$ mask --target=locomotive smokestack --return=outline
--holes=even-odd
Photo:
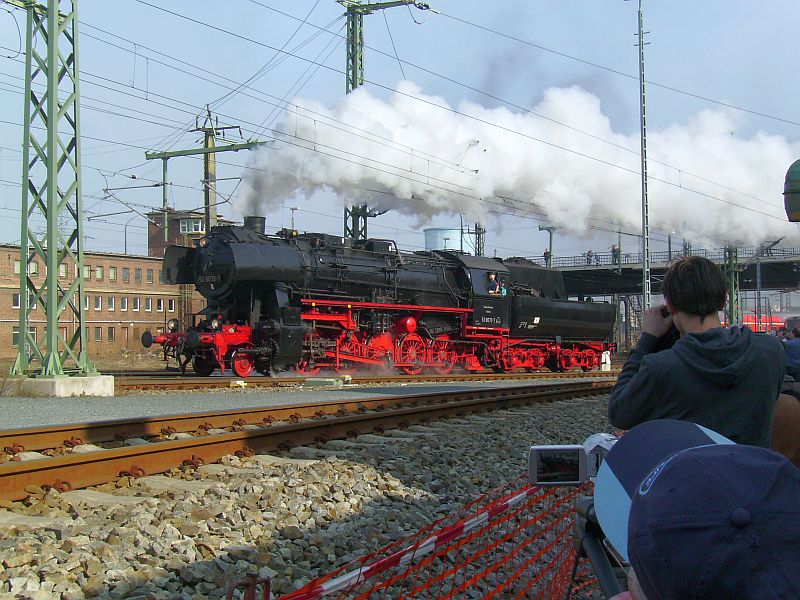
[[[259,216],[245,216],[244,219],[244,228],[245,228],[260,234],[265,234],[266,222],[266,218]]]

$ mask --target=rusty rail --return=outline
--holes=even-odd
[[[119,477],[160,473],[184,464],[208,464],[230,454],[245,455],[336,439],[424,422],[447,416],[457,416],[531,403],[544,402],[609,392],[614,382],[598,381],[577,383],[558,383],[542,385],[377,398],[189,414],[43,428],[0,431],[0,445],[14,456],[24,449],[50,449],[52,455],[45,458],[23,461],[10,460],[0,465],[0,499],[18,500],[27,496],[28,486],[76,489],[105,483]],[[104,449],[80,454],[69,451],[76,441],[98,444],[127,436],[148,438],[153,443]],[[191,438],[169,440],[167,435],[180,431],[194,433]],[[224,433],[208,434],[209,429],[225,429]]]
[[[133,391],[167,389],[180,390],[207,389],[217,389],[243,386],[249,388],[270,388],[293,387],[302,385],[309,377],[301,376],[266,377],[254,376],[244,379],[232,376],[210,377],[183,376],[172,374],[157,374],[149,373],[143,374],[129,373],[115,375],[115,393],[120,394]],[[512,380],[571,379],[617,377],[618,371],[609,372],[591,371],[562,372],[510,373],[497,374],[493,373],[474,373],[439,375],[434,374],[413,376],[405,375],[365,376],[354,376],[350,378],[351,383],[361,385],[371,385],[396,383],[502,381]],[[334,374],[329,377],[342,377]]]

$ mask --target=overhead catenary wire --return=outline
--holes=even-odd
[[[631,169],[611,162],[600,159],[584,153],[560,146],[560,145],[551,143],[541,139],[531,136],[497,125],[485,120],[474,117],[453,109],[449,109],[456,113],[479,121],[486,124],[501,128],[511,133],[513,133],[527,137],[535,141],[538,141],[552,146],[584,157],[589,159],[598,161],[605,165],[617,168],[638,175],[639,171],[635,169]],[[651,180],[666,184],[693,193],[736,207],[740,208],[770,217],[771,218],[783,220],[783,216],[772,215],[756,209],[738,204],[734,202],[723,199],[717,197],[695,189],[658,178],[650,177]],[[115,81],[111,79],[100,76],[89,74],[102,80],[108,81],[120,86],[127,87],[133,87],[123,83]],[[418,98],[413,95],[409,97],[415,98],[439,108],[448,109],[447,107],[443,107],[437,104],[428,101],[424,99]],[[160,97],[169,99],[187,105],[187,103],[161,95],[153,94]],[[770,206],[777,206],[767,202],[756,198],[760,202],[762,202]],[[332,68],[325,65],[319,65],[328,68]],[[98,84],[101,88],[104,86]],[[196,106],[192,108],[199,109]],[[231,34],[235,36],[239,34]],[[143,0],[136,0],[141,2]],[[215,28],[217,26],[210,26]],[[120,90],[113,90],[118,92]],[[148,3],[144,2],[142,3],[146,4]],[[195,19],[189,19],[193,21]]]

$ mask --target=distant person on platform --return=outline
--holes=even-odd
[[[722,327],[718,313],[725,306],[726,282],[719,267],[701,256],[680,258],[667,269],[661,286],[666,304],[647,309],[644,316],[641,338],[622,369],[609,401],[608,418],[612,425],[624,429],[655,419],[674,419],[690,421],[712,429],[738,443],[769,447],[771,422],[786,368],[786,354],[780,341],[773,336],[753,333],[749,328],[740,326]],[[668,342],[673,324],[681,338],[670,347],[662,349]]]
[[[551,254],[549,250],[545,249],[543,253],[543,255],[545,262],[545,266],[550,268],[551,264]]]
[[[797,327],[792,330],[787,332],[783,342],[786,349],[786,372],[796,380],[800,380],[800,327]]]
[[[593,251],[590,249],[585,253],[586,263],[587,265],[591,265],[592,259],[594,255]]]
[[[620,250],[618,246],[616,245],[612,245],[611,248],[612,260],[614,264],[619,265],[620,263]]]
[[[489,279],[488,288],[488,293],[491,295],[500,295],[501,292],[499,283],[497,280],[497,274],[494,272],[490,272],[488,275]]]

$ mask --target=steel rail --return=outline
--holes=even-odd
[[[233,376],[211,377],[179,376],[172,374],[165,375],[152,373],[142,374],[116,374],[115,389],[118,394],[137,390],[174,389],[215,389],[235,387],[262,388],[296,387],[302,385],[309,377],[304,376],[282,377],[254,377],[242,378]],[[493,373],[474,374],[424,375],[415,376],[403,375],[368,376],[349,376],[350,383],[363,385],[393,383],[450,382],[493,381],[555,379],[570,379],[598,377],[616,377],[618,371],[603,372],[593,371],[589,372],[570,372],[556,373],[550,372],[497,374]],[[341,378],[341,375],[331,375],[332,378]]]
[[[609,392],[614,382],[584,382],[429,394],[417,394],[403,397],[340,401],[209,413],[79,425],[61,428],[62,435],[84,431],[87,436],[105,437],[128,426],[140,427],[143,432],[158,432],[153,443],[99,450],[82,454],[68,453],[35,460],[11,461],[0,464],[0,499],[19,500],[26,497],[31,486],[39,488],[76,489],[106,483],[119,477],[161,473],[184,464],[212,463],[229,454],[248,454],[319,442],[419,423],[446,416],[457,416],[537,402],[546,402]],[[181,427],[200,428],[203,434],[184,439],[166,440],[161,430],[182,421]],[[4,443],[14,444],[13,440],[34,440],[35,430],[2,431]],[[205,430],[208,425],[234,423],[234,431],[210,435]],[[45,428],[53,431],[41,432],[43,436],[57,434],[57,428]],[[257,428],[244,428],[245,424],[255,425],[254,420],[261,423]]]

